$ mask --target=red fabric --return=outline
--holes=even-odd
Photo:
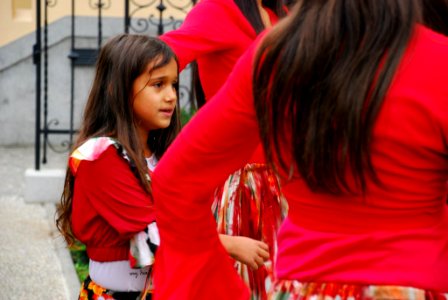
[[[184,69],[186,65],[196,60],[198,64],[199,73],[206,100],[210,100],[223,85],[238,59],[248,48],[257,36],[255,31],[233,0],[202,0],[190,11],[180,28],[166,33],[159,37],[173,49],[179,59],[180,70]],[[264,155],[260,145],[250,158],[250,162],[264,163]],[[278,22],[278,17],[271,9],[266,8],[272,24]]]
[[[276,270],[279,278],[303,281],[323,281],[383,285],[400,285],[448,292],[448,216],[446,202],[448,171],[448,86],[447,82],[448,58],[448,38],[418,25],[415,35],[404,57],[379,115],[373,132],[372,159],[378,175],[385,185],[380,188],[369,182],[367,195],[363,197],[339,197],[311,192],[300,179],[289,183],[282,189],[290,205],[289,215],[279,232],[279,249]],[[227,266],[226,256],[217,242],[216,232],[210,210],[210,196],[216,186],[234,170],[241,167],[259,142],[257,125],[251,93],[251,70],[254,50],[250,49],[240,60],[224,86],[184,129],[159,163],[153,177],[153,189],[162,244],[158,252],[165,261],[157,267],[156,281],[163,280],[162,299],[169,298],[170,293],[177,295],[194,290],[199,299],[211,299],[214,294],[210,287],[224,281],[230,292],[221,297],[228,299],[246,298],[237,293],[241,282]],[[202,286],[186,287],[174,284],[184,280],[192,283],[199,279]],[[219,261],[227,267],[211,268],[203,262]],[[176,277],[176,270],[187,268],[192,273]],[[170,262],[169,257],[175,257],[175,263]]]
[[[162,246],[162,251],[157,250],[155,267],[154,271],[155,299],[173,299],[171,300],[184,299],[249,299],[249,292],[247,288],[235,271],[228,255],[225,251],[217,238],[211,237],[205,247],[201,240],[198,245],[203,248],[193,252],[188,249],[184,250],[169,246],[165,247]],[[189,244],[197,244],[196,240],[191,240]],[[165,245],[165,241],[161,240],[161,245]],[[209,228],[213,228],[211,224],[208,224]]]
[[[221,88],[238,59],[247,49],[256,37],[256,32],[236,5],[233,0],[202,0],[190,11],[180,28],[166,33],[160,37],[164,41],[172,48],[178,57],[181,70],[192,61],[197,60],[201,81],[207,101]],[[267,9],[272,23],[276,23],[278,18],[273,12]]]
[[[254,112],[250,110],[251,103],[246,102],[251,93],[249,85],[237,85],[233,79],[216,97],[216,99],[205,105],[189,124],[185,127],[159,163],[153,177],[153,192],[156,200],[157,220],[161,237],[161,244],[156,257],[157,265],[155,271],[156,299],[248,299],[249,293],[236,273],[218,240],[215,221],[211,213],[212,190],[224,181],[228,175],[248,159],[259,142]],[[230,107],[222,102],[223,92],[235,104]],[[184,281],[191,282],[196,280],[199,285],[177,285]],[[225,126],[215,123],[217,119],[230,121]],[[224,293],[216,293],[216,286],[226,287]],[[177,270],[189,270],[190,273],[177,275]],[[219,140],[220,148],[208,147]],[[246,76],[250,76],[250,68],[244,68]],[[202,154],[206,154],[199,164],[197,160]],[[218,162],[219,168],[215,168],[210,162]],[[184,296],[198,294],[197,298]],[[181,177],[182,171],[187,171],[185,176]],[[235,154],[236,149],[240,150]]]
[[[128,163],[119,155],[114,147],[110,146],[96,161],[82,161],[79,166],[75,181],[73,201],[72,222],[73,231],[77,239],[85,244],[89,258],[100,262],[122,260],[127,260],[129,253],[129,240],[135,234],[145,229],[148,224],[155,220],[154,206],[152,204],[150,196],[145,192],[139,181],[132,172]]]

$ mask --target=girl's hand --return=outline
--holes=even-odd
[[[219,236],[222,244],[231,257],[238,261],[247,265],[253,269],[256,270],[267,260],[269,259],[269,249],[268,245],[263,242],[246,237],[242,236],[232,236],[221,234]]]

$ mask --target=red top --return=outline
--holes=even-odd
[[[448,85],[447,81],[448,59],[448,38],[417,25],[415,34],[399,68],[379,114],[373,133],[372,156],[374,167],[385,186],[379,188],[369,181],[367,195],[363,197],[339,197],[311,192],[300,179],[285,184],[283,191],[290,206],[289,215],[279,232],[276,271],[280,279],[411,286],[448,292],[448,215],[446,203],[448,168]],[[252,48],[238,63],[226,84],[183,130],[158,165],[153,177],[153,189],[157,210],[157,218],[162,240],[156,270],[157,291],[163,298],[175,299],[179,295],[194,295],[201,299],[210,299],[216,297],[213,289],[221,284],[226,287],[222,298],[247,299],[247,294],[240,295],[241,281],[234,273],[219,243],[210,210],[210,196],[215,186],[234,170],[241,166],[259,142],[258,127],[253,104],[251,74],[254,49]],[[184,281],[198,285],[177,285]]]
[[[185,20],[179,29],[168,32],[159,37],[164,41],[172,48],[178,57],[181,70],[192,61],[197,60],[201,83],[207,100],[211,98],[219,89],[224,83],[239,58],[247,49],[257,36],[255,31],[252,26],[247,20],[233,0],[202,0],[189,12]],[[278,18],[271,10],[265,9],[269,14],[272,24],[276,23]]]
[[[255,39],[257,35],[254,29],[240,10],[233,0],[202,0],[190,11],[180,28],[166,33],[160,37],[164,41],[172,48],[178,58],[180,70],[184,69],[186,65],[196,60],[203,90],[207,101],[212,98],[223,85],[240,56],[245,52]],[[260,145],[248,161],[253,162],[264,162],[264,156]],[[278,17],[274,12],[266,8],[272,24],[277,23]]]
[[[145,229],[147,225],[155,220],[154,208],[149,195],[144,190],[139,181],[132,172],[129,165],[117,152],[113,146],[109,146],[95,161],[83,160],[79,165],[75,179],[73,200],[72,223],[73,233],[86,247],[89,258],[100,262],[122,260],[127,260],[129,253],[129,241],[133,235]]]

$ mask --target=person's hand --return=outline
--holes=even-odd
[[[247,265],[253,269],[256,270],[267,260],[269,259],[269,249],[268,245],[263,242],[246,237],[242,236],[232,236],[220,234],[220,240],[224,247],[231,257],[238,261]]]

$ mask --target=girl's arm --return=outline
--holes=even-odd
[[[155,211],[150,196],[143,189],[139,181],[132,172],[128,164],[117,152],[113,146],[109,146],[109,148],[102,153],[100,157],[93,161],[84,161],[80,163],[75,183],[75,191],[87,199],[97,213],[121,235],[130,238],[136,233],[143,230],[147,225],[155,220]]]
[[[251,267],[252,269],[257,270],[265,261],[269,259],[269,249],[268,245],[263,242],[257,240],[242,236],[233,236],[222,234],[219,235],[220,240],[224,247],[231,257],[238,261]]]

